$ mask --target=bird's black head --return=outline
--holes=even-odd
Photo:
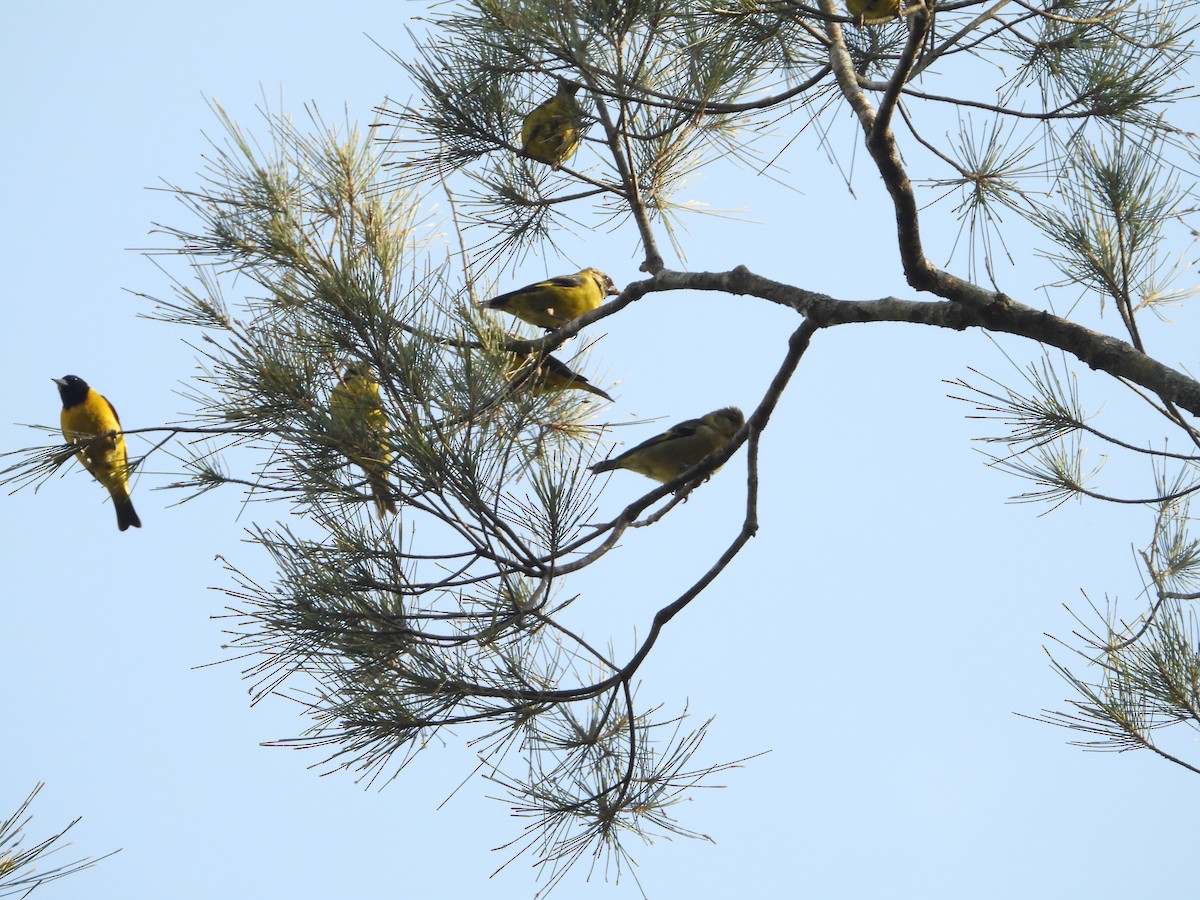
[[[373,368],[368,362],[361,360],[352,360],[347,362],[341,376],[343,382],[347,382],[353,379],[362,379],[375,380],[375,373]]]
[[[89,387],[85,381],[76,375],[67,375],[60,379],[51,379],[57,384],[64,409],[68,409],[81,403],[86,399]]]

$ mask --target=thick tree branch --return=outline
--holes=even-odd
[[[741,266],[724,273],[662,271],[655,279],[631,284],[611,306],[625,305],[652,291],[694,289],[760,297],[794,309],[820,327],[872,322],[904,322],[961,330],[975,327],[1017,335],[1063,350],[1091,367],[1140,386],[1200,417],[1200,383],[1117,339],[1041,310],[1020,303],[999,292],[989,292],[946,273],[936,273],[939,287],[954,294],[955,301],[969,295],[970,302],[921,302],[890,297],[873,300],[844,300],[767,279]]]

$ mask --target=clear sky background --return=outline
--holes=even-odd
[[[1147,508],[1068,504],[1056,512],[1004,502],[1026,486],[985,466],[970,439],[988,431],[945,383],[975,368],[1011,382],[1032,348],[982,335],[878,324],[819,333],[762,441],[761,532],[717,583],[670,626],[641,674],[640,699],[715,720],[697,763],[718,763],[770,750],[676,809],[679,822],[716,840],[632,842],[641,885],[651,897],[787,896],[956,898],[1184,896],[1195,892],[1197,778],[1145,754],[1086,754],[1065,744],[1070,734],[1016,716],[1062,706],[1070,691],[1051,670],[1042,646],[1076,626],[1064,607],[1119,595],[1133,615],[1140,586],[1133,550],[1147,542],[1153,518]],[[286,515],[284,505],[242,507],[233,489],[177,507],[165,456],[138,477],[134,499],[146,527],[119,534],[107,496],[76,466],[39,489],[0,497],[7,579],[0,642],[4,724],[0,745],[0,814],[8,814],[39,780],[48,785],[34,806],[34,839],[83,816],[64,857],[123,850],[97,867],[38,893],[96,900],[531,895],[537,886],[525,859],[489,881],[522,823],[475,778],[438,809],[473,767],[461,733],[428,750],[385,790],[365,789],[344,772],[322,776],[317,753],[261,747],[307,724],[282,700],[250,708],[238,664],[207,665],[225,659],[221,555],[268,581],[266,556],[242,541],[247,526]],[[129,429],[176,420],[188,410],[180,388],[197,371],[187,332],[137,318],[148,306],[128,292],[167,295],[168,279],[134,249],[164,244],[151,223],[193,224],[160,183],[192,185],[217,124],[205,101],[214,98],[254,133],[263,96],[299,117],[312,99],[327,117],[371,121],[375,104],[411,92],[398,65],[367,38],[406,56],[409,4],[366,2],[10,4],[0,14],[4,288],[2,450],[49,442],[27,424],[57,427],[59,402],[51,377],[78,373],[113,400]],[[900,275],[891,211],[846,118],[832,142],[855,187],[852,198],[811,130],[785,122],[780,170],[801,193],[725,166],[690,181],[678,198],[743,213],[691,221],[689,265],[719,271],[744,263],[756,272],[842,298],[913,297]],[[751,298],[655,294],[602,324],[590,372],[617,397],[610,420],[663,419],[618,432],[627,443],[725,404],[753,408],[782,356],[796,317]],[[627,647],[740,527],[744,452],[659,528],[641,530],[590,579],[577,610],[592,639]],[[506,287],[595,264],[624,284],[639,277],[633,229],[587,231],[566,241],[569,257],[534,258],[495,276]],[[1191,365],[1197,321],[1185,308],[1170,323],[1146,322],[1148,343],[1170,364]],[[1016,298],[1041,303],[1035,286],[1053,277],[1019,240],[999,285]],[[580,866],[558,896],[638,897],[637,883],[597,868],[587,886]],[[927,252],[940,264],[950,257],[955,228],[947,203],[928,211]],[[1120,430],[1124,406],[1102,379],[1083,377],[1085,403]],[[617,509],[649,484],[619,472],[607,487],[601,508]],[[1140,444],[1160,431],[1128,432]]]

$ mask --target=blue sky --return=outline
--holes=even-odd
[[[716,763],[770,750],[675,810],[680,824],[717,840],[631,843],[649,896],[977,897],[1180,896],[1195,883],[1188,866],[1159,864],[1195,855],[1194,777],[1146,755],[1085,754],[1066,745],[1067,734],[1013,715],[1061,707],[1068,690],[1046,664],[1044,632],[1066,636],[1076,624],[1063,607],[1118,594],[1132,614],[1139,585],[1132,547],[1144,544],[1153,518],[1147,509],[1070,504],[1052,514],[1004,500],[1025,487],[985,466],[970,439],[984,432],[944,382],[976,368],[1005,379],[1031,349],[983,335],[892,325],[845,327],[817,336],[762,442],[761,532],[719,581],[671,625],[641,675],[640,698],[715,721],[698,761]],[[524,860],[489,881],[521,824],[478,778],[453,794],[474,763],[459,734],[425,752],[386,790],[365,789],[344,772],[321,776],[319,755],[260,746],[297,733],[305,722],[282,700],[251,707],[237,664],[207,665],[226,658],[222,556],[269,580],[265,557],[242,540],[251,520],[271,524],[285,507],[241,506],[240,494],[219,491],[177,507],[165,459],[140,475],[134,494],[145,528],[121,535],[104,494],[78,468],[0,504],[9,577],[0,658],[7,728],[0,744],[0,814],[15,808],[37,781],[48,782],[33,810],[37,838],[82,815],[69,855],[124,850],[95,869],[44,889],[45,897],[144,898],[531,895],[536,885]],[[51,378],[75,372],[111,397],[130,429],[175,420],[187,411],[180,386],[197,371],[187,332],[137,317],[148,308],[129,291],[167,295],[167,278],[134,249],[162,244],[151,223],[190,224],[160,183],[192,184],[217,124],[206,103],[213,98],[254,132],[263,97],[299,117],[310,99],[329,117],[370,121],[375,104],[410,94],[400,67],[366,37],[405,54],[407,3],[232,3],[20,6],[0,15],[0,102],[8,136],[0,148],[6,174],[4,384],[0,445],[5,451],[47,442],[31,425],[57,426],[59,402]],[[899,272],[891,215],[879,180],[866,169],[847,122],[835,148],[856,159],[851,199],[809,129],[779,159],[797,194],[724,166],[687,184],[680,196],[741,214],[689,221],[689,265],[715,271],[743,263],[759,273],[843,298],[912,297]],[[675,421],[730,404],[753,407],[783,354],[794,317],[749,298],[655,294],[604,323],[591,361],[617,402],[605,415]],[[661,606],[708,567],[701,550],[722,546],[739,528],[745,454],[738,456],[664,525],[629,536],[610,564],[589,574],[577,613],[591,637],[629,647]],[[533,258],[495,277],[506,286],[595,264],[624,284],[639,277],[632,231],[584,230],[566,242],[568,257]],[[1189,365],[1195,319],[1186,308],[1146,332],[1168,363]],[[1001,288],[1034,304],[1046,270],[1024,247],[1014,268],[1000,267]],[[636,883],[580,870],[558,896],[637,897]],[[948,209],[934,207],[926,243],[932,259],[946,261],[955,236]],[[607,486],[602,505],[613,510],[648,485],[622,472]],[[1084,376],[1085,398],[1125,422],[1103,379]],[[627,443],[663,426],[621,429]]]

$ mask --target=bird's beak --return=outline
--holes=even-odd
[[[66,385],[65,380],[57,378],[52,378],[53,382],[60,387],[65,387]]]

